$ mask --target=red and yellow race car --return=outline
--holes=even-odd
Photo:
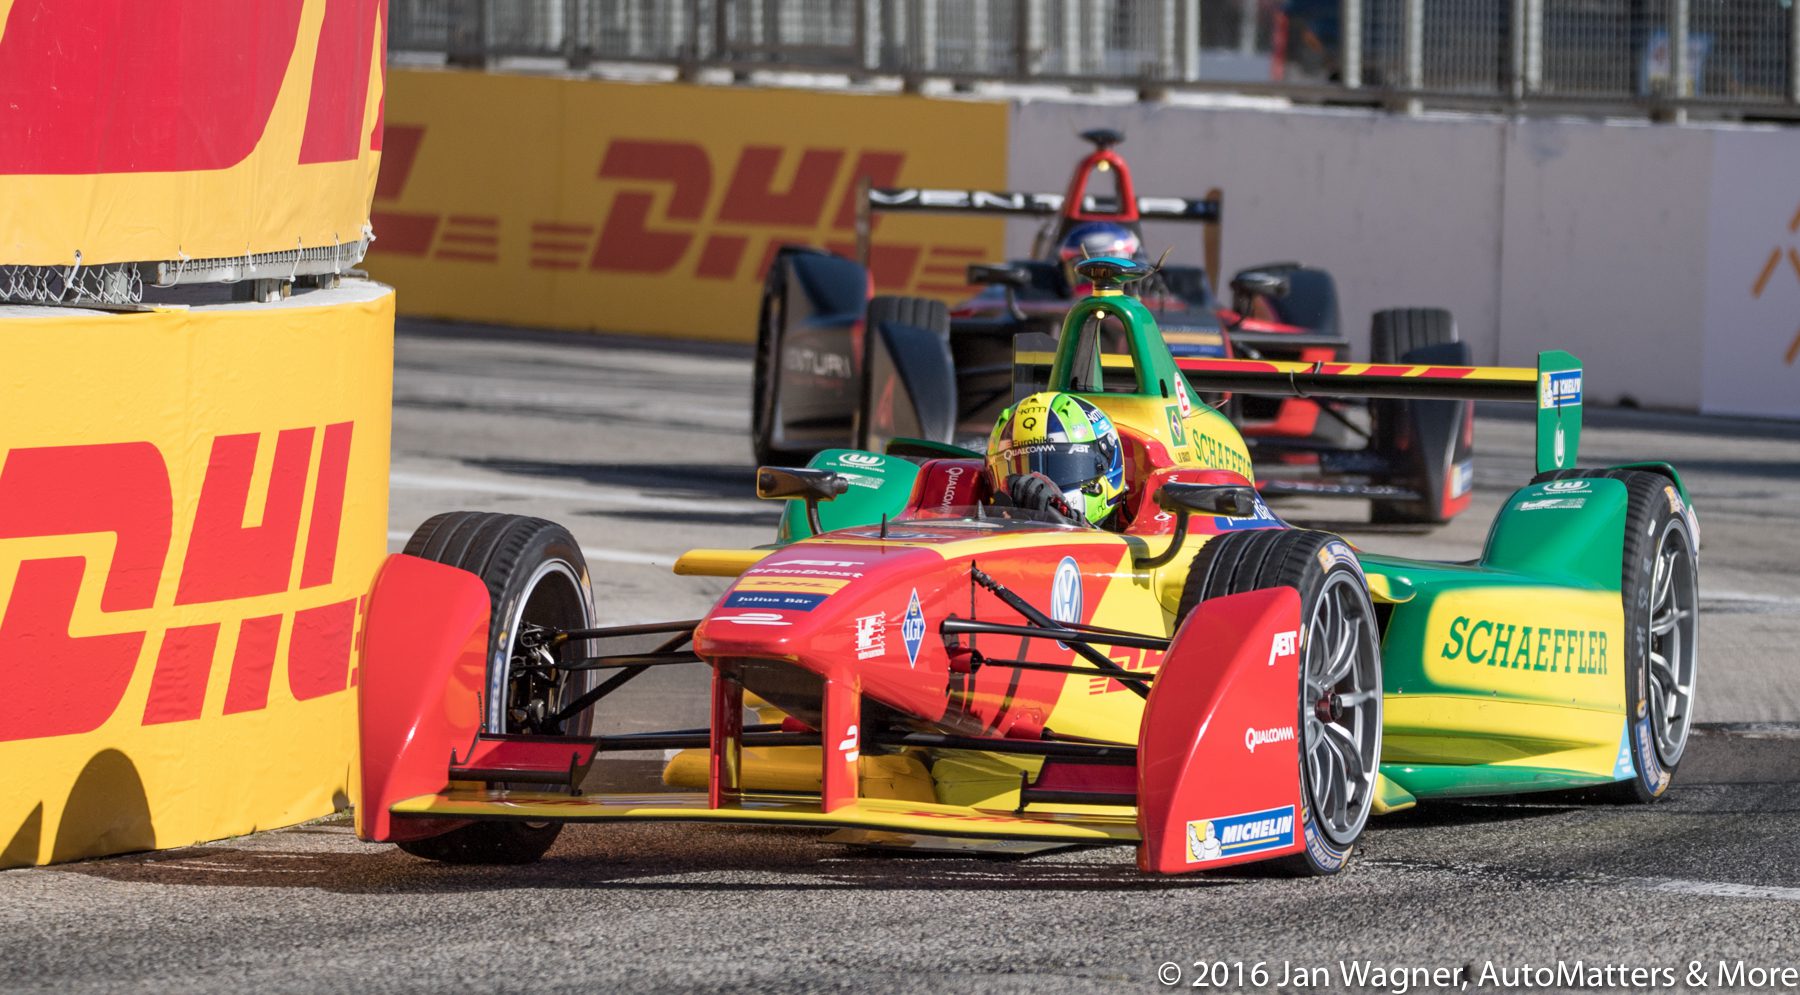
[[[1068,312],[1047,381],[1109,417],[1123,443],[1127,487],[1113,528],[1077,525],[996,503],[982,456],[929,440],[896,443],[885,453],[834,449],[800,469],[761,468],[758,493],[791,502],[781,541],[761,549],[690,551],[676,572],[735,578],[704,618],[599,628],[581,550],[559,525],[516,516],[456,512],[431,518],[381,570],[370,595],[360,674],[358,834],[440,861],[523,861],[541,856],[566,822],[666,820],[821,827],[851,841],[901,846],[948,838],[963,848],[1130,844],[1146,872],[1179,873],[1263,860],[1302,875],[1340,871],[1371,816],[1425,799],[1587,787],[1646,802],[1668,790],[1691,727],[1696,658],[1698,519],[1677,474],[1663,463],[1578,471],[1581,366],[1564,352],[1542,353],[1537,368],[1323,366],[1223,359],[1180,370],[1144,304],[1120,290],[1149,269],[1126,259],[1081,262],[1095,291]],[[1245,442],[1199,389],[1527,402],[1537,410],[1539,478],[1509,497],[1477,559],[1444,564],[1371,554],[1331,534],[1288,527],[1260,500]],[[705,729],[625,734],[607,720],[613,696],[641,674],[663,666],[704,666],[710,673],[710,721]],[[608,753],[677,749],[662,774],[668,791],[614,791],[587,777]]]

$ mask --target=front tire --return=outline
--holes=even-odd
[[[1609,478],[1624,482],[1628,492],[1621,584],[1626,631],[1625,669],[1626,737],[1634,771],[1632,778],[1609,785],[1605,792],[1618,801],[1649,804],[1665,794],[1682,759],[1692,724],[1697,657],[1698,555],[1686,504],[1672,480],[1661,474],[1637,470],[1576,470],[1544,472],[1532,481]]]
[[[554,720],[555,712],[588,688],[590,674],[518,668],[514,661],[525,654],[518,637],[525,627],[584,628],[595,624],[589,576],[581,548],[564,527],[542,519],[483,512],[449,512],[432,517],[417,529],[405,547],[404,553],[463,569],[480,576],[491,596],[490,636],[483,726],[484,732],[516,734],[589,733],[588,713],[566,726]],[[452,863],[519,864],[538,860],[561,834],[562,822],[475,822],[438,836],[399,843],[401,850],[423,858]]]
[[[1345,866],[1372,810],[1379,764],[1382,715],[1380,640],[1374,609],[1359,562],[1345,541],[1324,532],[1270,529],[1224,534],[1209,541],[1197,553],[1185,582],[1178,617],[1185,618],[1202,600],[1279,586],[1295,587],[1301,598],[1301,668],[1297,699],[1298,725],[1303,729],[1300,768],[1304,852],[1270,863],[1275,869],[1299,876],[1333,875]]]

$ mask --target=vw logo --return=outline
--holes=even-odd
[[[881,465],[884,461],[883,457],[878,455],[862,453],[846,453],[839,456],[840,463],[857,466],[869,467]]]
[[[1083,609],[1082,579],[1079,567],[1074,557],[1065,556],[1058,565],[1055,572],[1051,600],[1051,616],[1055,621],[1069,623],[1081,621]]]
[[[1583,479],[1550,481],[1542,485],[1545,492],[1577,492],[1590,490],[1590,482]]]

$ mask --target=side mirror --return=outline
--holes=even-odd
[[[815,536],[823,531],[818,514],[818,502],[834,499],[847,491],[849,483],[842,475],[830,471],[810,468],[783,468],[766,466],[758,468],[756,481],[757,497],[768,500],[790,500],[797,499],[805,501],[808,522]]]
[[[1173,482],[1165,484],[1157,493],[1157,503],[1162,509],[1173,514],[1196,513],[1232,517],[1253,517],[1257,514],[1255,489],[1249,486],[1182,483]]]
[[[1017,289],[1027,287],[1031,282],[1031,274],[1023,268],[1001,264],[969,264],[966,271],[967,281],[973,285],[995,285]]]
[[[1175,516],[1175,528],[1170,543],[1163,553],[1154,556],[1134,559],[1134,567],[1144,569],[1159,567],[1171,561],[1182,547],[1187,531],[1189,514],[1193,513],[1235,517],[1252,517],[1257,514],[1255,489],[1251,486],[1181,483],[1172,482],[1163,485],[1156,494],[1156,502],[1160,508]]]

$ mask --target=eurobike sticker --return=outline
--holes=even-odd
[[[783,611],[810,612],[826,599],[827,595],[818,593],[771,591],[735,591],[727,597],[722,606],[726,608],[759,608]]]
[[[911,593],[910,600],[902,622],[901,634],[907,651],[909,668],[914,667],[925,635],[926,625],[924,616],[915,587]]]
[[[1187,863],[1199,863],[1291,847],[1294,842],[1294,809],[1291,805],[1277,808],[1210,819],[1191,820],[1187,824]]]

